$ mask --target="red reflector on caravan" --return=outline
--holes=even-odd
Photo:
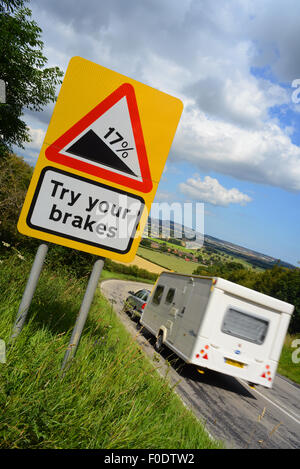
[[[208,359],[208,357],[207,353],[201,358],[206,359]]]
[[[271,372],[269,371],[264,371],[261,376],[262,378],[266,378],[270,381],[272,380],[270,376],[271,374]],[[268,370],[270,369],[270,365],[266,365],[266,367],[264,367]]]

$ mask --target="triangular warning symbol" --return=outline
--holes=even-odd
[[[127,83],[119,87],[66,132],[48,147],[45,153],[48,159],[60,164],[121,185],[145,192],[149,192],[152,188],[152,183],[148,161],[139,114],[133,86]]]
[[[65,150],[66,152],[104,165],[117,170],[136,176],[134,172],[112,151],[106,143],[105,144],[91,128],[78,140]]]

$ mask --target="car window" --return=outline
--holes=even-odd
[[[164,287],[160,285],[158,285],[155,291],[152,301],[153,304],[158,305],[160,304],[161,299],[163,295]]]
[[[144,292],[141,298],[143,301],[147,301],[148,300],[148,296],[149,296],[147,292]]]
[[[174,288],[170,288],[167,294],[165,302],[167,304],[171,304],[173,302],[175,294],[175,290]]]
[[[137,292],[133,295],[139,298],[141,298],[144,294],[144,290],[141,290]]]

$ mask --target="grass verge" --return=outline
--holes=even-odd
[[[154,284],[155,282],[154,280],[133,276],[135,275],[130,275],[118,272],[113,272],[103,269],[101,275],[100,280],[113,279],[117,279],[131,281],[139,282],[143,283]]]
[[[278,367],[278,373],[288,378],[296,383],[300,385],[300,334],[291,335],[287,334],[284,345],[282,351]]]
[[[167,378],[159,377],[152,363],[148,360],[113,312],[106,300],[97,292],[81,340],[77,353],[72,365],[62,380],[59,371],[86,285],[87,279],[70,278],[68,271],[52,272],[46,267],[43,271],[30,310],[30,317],[14,346],[7,351],[7,362],[0,365],[0,448],[57,448],[118,449],[175,449],[218,448],[223,446],[211,440],[202,424],[186,409],[170,387]],[[31,265],[15,255],[4,260],[0,266],[0,336],[7,344]]]

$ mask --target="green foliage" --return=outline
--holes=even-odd
[[[257,272],[247,269],[237,262],[222,263],[224,264],[219,263],[205,268],[201,266],[194,270],[193,274],[211,276],[221,277],[231,281],[268,295],[289,303],[295,305],[295,310],[290,323],[289,332],[294,333],[300,332],[300,268],[289,269],[276,265],[262,272]]]
[[[129,265],[116,263],[109,259],[105,259],[105,261],[104,268],[109,271],[113,272],[117,272],[130,275],[131,276],[147,279],[152,281],[155,282],[158,276],[158,274],[152,273],[144,269],[142,269],[134,265]]]
[[[278,367],[278,373],[290,379],[296,383],[300,384],[300,368],[299,363],[295,363],[293,359],[293,353],[297,352],[295,353],[298,358],[299,354],[296,349],[298,348],[300,334],[292,335],[287,334],[283,347]]]
[[[151,247],[151,245],[152,241],[150,239],[146,238],[142,238],[141,243],[140,241],[140,245],[147,247]]]
[[[184,406],[169,385],[167,377],[162,378],[156,373],[155,365],[147,359],[98,290],[88,317],[74,361],[63,379],[60,373],[61,364],[70,339],[71,331],[84,294],[86,281],[71,278],[59,269],[55,272],[46,268],[42,273],[30,312],[30,317],[14,346],[7,350],[7,363],[0,366],[0,449],[88,449],[187,448],[217,448],[221,446],[210,438],[203,426]],[[16,256],[12,256],[1,264],[0,273],[0,337],[7,342],[31,263],[20,259]]]
[[[1,1],[0,18],[0,78],[6,82],[6,92],[7,104],[0,104],[0,132],[1,136],[0,147],[0,157],[11,150],[12,144],[23,148],[25,143],[30,141],[29,130],[25,122],[21,119],[24,108],[39,111],[49,102],[54,102],[56,98],[55,93],[56,85],[60,84],[63,73],[58,67],[46,68],[47,59],[43,54],[43,43],[41,39],[42,30],[38,26],[36,22],[31,19],[31,11],[27,8],[22,8],[25,2],[16,0],[12,2]]]
[[[295,333],[300,332],[300,269],[297,268],[293,269],[287,269],[276,265],[271,269],[265,271],[257,275],[253,284],[254,289],[292,304],[295,306],[295,311],[292,317],[289,329],[290,333]]]
[[[0,0],[0,13],[5,12],[14,12],[12,11],[16,8],[21,8],[27,0]]]
[[[0,161],[0,218],[1,222],[0,227],[0,232],[1,238],[7,242],[15,244],[21,242],[26,243],[25,237],[20,235],[17,231],[17,222],[32,174],[33,170],[29,165],[20,158],[13,154],[9,154]]]
[[[180,239],[174,238],[169,238],[168,242],[179,246],[182,246],[182,243]]]
[[[17,223],[19,216],[31,178],[33,170],[23,159],[13,154],[10,154],[0,161],[0,238],[6,244],[0,243],[0,256],[4,258],[11,255],[12,250],[19,249],[26,253],[26,257],[33,259],[38,245],[40,241],[30,237],[24,236],[18,233],[17,228]],[[72,276],[77,278],[84,277],[90,274],[93,265],[97,257],[87,253],[67,248],[55,244],[51,245],[45,261],[46,265],[54,269],[60,268],[69,272]],[[141,278],[144,278],[152,281],[156,281],[157,275],[135,266],[129,266],[116,263],[106,259],[105,262],[105,269],[114,272],[118,272]]]

